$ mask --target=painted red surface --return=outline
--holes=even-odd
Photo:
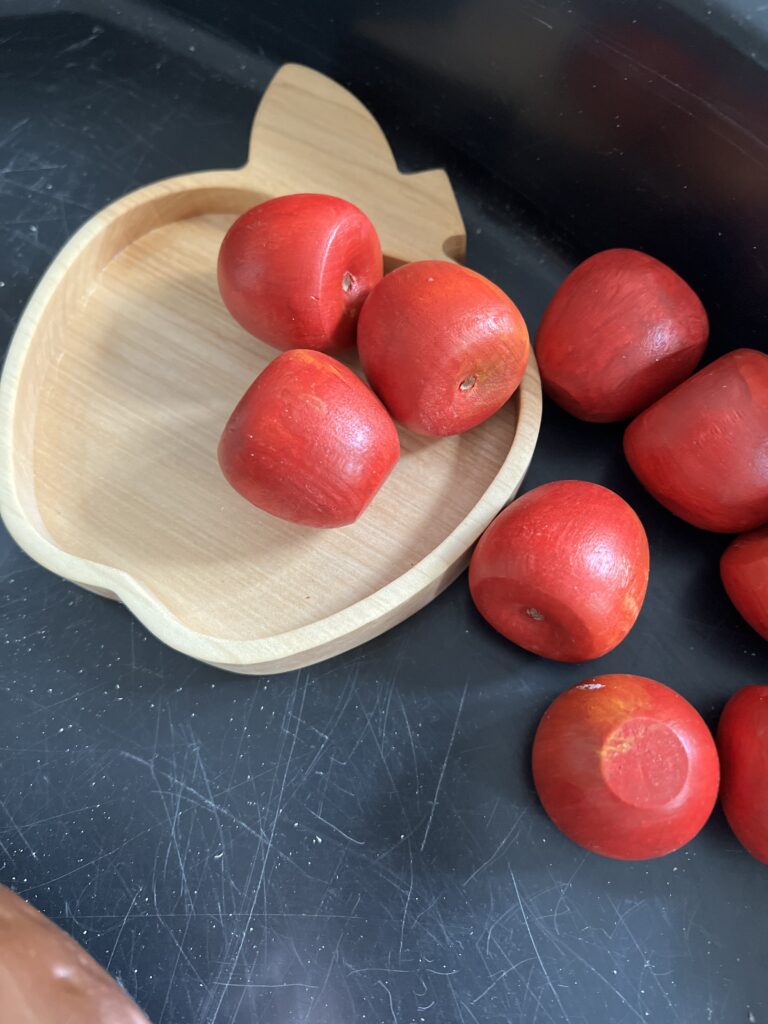
[[[582,481],[560,481],[537,487],[509,505],[488,528],[477,545],[470,564],[469,583],[475,605],[488,622],[503,635],[525,649],[558,661],[578,662],[598,657],[615,647],[634,625],[644,600],[649,574],[649,547],[644,529],[634,510],[618,495],[600,485]]]
[[[718,755],[712,735],[697,711],[680,694],[658,682],[640,676],[619,674],[594,677],[564,692],[549,706],[539,725],[533,745],[532,763],[535,786],[545,810],[557,827],[580,846],[605,856],[628,860],[653,858],[672,852],[691,840],[706,823],[717,797],[719,776]]]
[[[632,417],[690,376],[703,356],[708,336],[708,318],[699,297],[672,269],[649,255],[630,249],[612,249],[595,254],[579,265],[564,281],[549,304],[536,336],[536,355],[546,393],[573,416],[592,422],[612,422]]]
[[[727,593],[736,608],[748,624],[765,639],[768,640],[768,526],[736,537],[723,554],[720,564],[721,577]]]
[[[358,347],[365,374],[396,420],[415,432],[427,435],[449,435],[464,432],[487,419],[509,400],[522,379],[530,353],[527,327],[517,307],[496,285],[475,272],[447,261],[430,260],[405,264],[386,276],[370,295],[361,312],[358,331]]]
[[[357,320],[362,303],[373,286],[382,278],[383,266],[381,246],[373,224],[361,210],[343,199],[319,194],[299,194],[275,198],[252,208],[235,221],[222,242],[218,263],[218,281],[222,298],[231,315],[250,333],[278,349],[301,348],[334,352],[354,344]]]
[[[733,832],[748,851],[761,862],[768,863],[768,686],[747,686],[736,693],[727,703],[720,719],[717,734],[717,743],[720,756],[722,777],[720,795],[722,807]]]
[[[234,410],[221,436],[218,452],[220,466],[227,480],[241,495],[266,512],[293,522],[316,527],[335,527],[351,523],[364,511],[398,460],[400,443],[393,420],[371,390],[348,368],[326,354],[307,350],[292,350],[275,358],[253,383]]]
[[[743,532],[768,523],[768,355],[752,349],[737,349],[719,358],[640,414],[626,429],[623,446],[631,468],[654,497],[675,514],[695,526],[718,532]]]

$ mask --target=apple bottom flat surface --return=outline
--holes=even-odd
[[[665,512],[639,487],[622,458],[620,427],[578,423],[546,402],[540,442],[524,488],[561,478],[588,479],[614,488],[637,510],[649,534],[652,573],[645,606],[628,640],[598,662],[575,666],[545,662],[514,647],[488,628],[471,606],[465,574],[425,610],[377,640],[322,665],[267,679],[233,677],[164,648],[121,607],[58,579],[34,564],[0,532],[0,768],[0,879],[55,920],[121,982],[156,1024],[329,1024],[339,1022],[682,1022],[758,1022],[768,1014],[763,962],[768,873],[742,850],[718,812],[691,845],[658,861],[623,863],[588,855],[555,831],[535,798],[528,764],[534,729],[547,704],[564,688],[598,673],[629,672],[659,679],[685,695],[713,726],[725,700],[743,684],[765,682],[767,645],[742,622],[720,588],[717,564],[727,538],[698,532]],[[573,263],[599,248],[620,244],[646,248],[690,278],[713,316],[712,355],[736,344],[765,347],[753,326],[752,218],[742,218],[739,237],[697,161],[705,150],[725,167],[732,143],[741,145],[742,199],[761,164],[728,118],[714,127],[690,90],[717,104],[718,79],[699,79],[684,60],[680,10],[665,19],[631,3],[570,15],[552,3],[514,14],[479,0],[436,15],[431,5],[295,7],[293,11],[249,5],[107,3],[3,4],[0,124],[0,331],[6,344],[30,291],[59,247],[86,218],[123,193],[169,174],[242,164],[255,102],[282,60],[303,60],[350,86],[380,120],[403,170],[447,166],[468,228],[468,263],[506,289],[534,330],[555,287]],[[659,120],[644,124],[641,111],[668,98],[661,74],[676,81],[674,46],[679,52],[677,104],[695,111],[702,140],[676,153]],[[686,265],[678,235],[698,239],[703,217],[731,250],[724,276],[741,266],[739,300],[721,294],[711,251],[696,245]],[[722,34],[690,30],[712,69],[736,60],[738,21],[716,6]],[[722,101],[747,124],[750,59]],[[634,197],[621,223],[604,212],[619,209],[621,186]],[[574,183],[589,161],[595,161],[593,185]],[[677,160],[689,188],[664,176]],[[594,100],[589,67],[606,76]],[[537,180],[548,182],[551,205],[542,202]],[[641,149],[651,164],[631,164]]]

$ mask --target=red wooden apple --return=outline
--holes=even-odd
[[[669,510],[694,526],[718,532],[743,532],[768,522],[768,355],[752,349],[737,349],[719,358],[640,414],[626,429],[623,446],[631,468],[650,493]]]
[[[354,344],[358,312],[368,292],[383,276],[382,250],[373,224],[361,210],[341,198],[317,194],[299,194],[274,198],[251,209],[236,220],[224,238],[218,258],[218,284],[226,307],[242,327],[266,343],[280,349],[297,348],[336,351]]]
[[[643,602],[649,575],[649,548],[643,525],[631,507],[619,495],[597,484],[580,481],[560,481],[537,487],[509,505],[486,530],[472,556],[468,580],[474,603],[488,622],[508,639],[530,651],[558,661],[579,662],[599,657],[615,647],[633,627]]]
[[[530,349],[526,325],[516,306],[496,285],[480,275],[449,261],[429,260],[406,264],[389,274],[373,289],[361,312],[358,329],[358,347],[363,368],[371,384],[396,419],[414,432],[427,435],[449,435],[464,432],[494,414],[511,396],[520,383],[527,364]]]
[[[720,564],[721,577],[727,593],[736,608],[745,620],[760,636],[768,641],[768,525],[736,538],[723,553]]]
[[[254,381],[231,415],[220,440],[218,452],[220,466],[227,480],[240,494],[262,510],[292,522],[315,527],[335,527],[352,523],[366,508],[398,460],[399,442],[394,422],[374,394],[351,370],[326,354],[307,350],[292,350],[275,358]]]
[[[744,847],[759,861],[768,864],[768,686],[753,686],[742,688],[727,702],[720,719],[717,732],[717,742],[720,758],[722,777],[720,795],[722,807],[731,828]]]
[[[672,852],[691,840],[706,823],[717,797],[719,772],[717,750],[708,728],[696,710],[680,694],[658,682],[639,676],[618,674],[595,677],[564,692],[549,706],[539,725],[533,745],[532,766],[536,790],[547,814],[561,831],[583,848],[609,857],[628,860],[652,858]]]
[[[596,422],[616,421],[632,417],[688,377],[702,358],[708,337],[708,317],[697,295],[673,270],[653,257],[631,249],[609,249],[589,257],[567,277],[550,302],[536,336],[536,354],[545,392],[568,412],[581,419]]]

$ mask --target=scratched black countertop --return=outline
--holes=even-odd
[[[743,684],[768,681],[768,648],[739,618],[720,590],[717,563],[726,538],[696,532],[663,511],[643,492],[623,463],[620,428],[579,424],[546,403],[541,440],[525,487],[567,476],[614,487],[639,511],[649,533],[653,568],[647,601],[631,637],[602,661],[577,667],[547,663],[513,647],[486,627],[472,608],[464,576],[422,613],[362,648],[307,670],[266,679],[232,677],[162,647],[124,608],[65,583],[34,564],[0,531],[0,878],[57,921],[119,979],[157,1024],[517,1023],[767,1022],[768,873],[739,847],[718,813],[689,847],[654,863],[618,863],[587,855],[556,832],[534,799],[528,764],[532,732],[547,703],[565,687],[600,671],[645,673],[677,688],[714,724],[726,697]],[[254,106],[275,68],[286,59],[306,62],[350,86],[380,119],[403,169],[447,166],[469,229],[469,263],[510,291],[533,328],[556,284],[578,258],[614,244],[644,248],[675,266],[702,295],[712,317],[711,356],[739,344],[765,348],[766,16],[761,5],[527,0],[289,3],[2,0],[0,4],[0,339],[7,344],[28,295],[59,247],[88,216],[128,190],[169,174],[242,163]]]

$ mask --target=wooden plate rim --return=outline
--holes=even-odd
[[[533,355],[517,395],[518,415],[513,443],[493,480],[474,507],[440,544],[402,575],[366,597],[326,617],[279,634],[248,640],[229,640],[186,627],[151,590],[123,570],[68,553],[49,538],[42,519],[22,503],[14,458],[14,426],[17,388],[43,312],[73,264],[112,222],[136,207],[174,193],[196,189],[253,189],[253,182],[240,171],[209,171],[167,179],[127,194],[89,219],[62,249],[35,290],[23,314],[9,348],[0,386],[0,512],[11,535],[23,550],[43,566],[74,583],[121,601],[147,629],[169,646],[195,658],[230,670],[258,674],[300,667],[347,650],[393,626],[423,606],[449,584],[467,564],[470,546],[519,488],[535,449],[541,416],[541,388],[537,365]]]

